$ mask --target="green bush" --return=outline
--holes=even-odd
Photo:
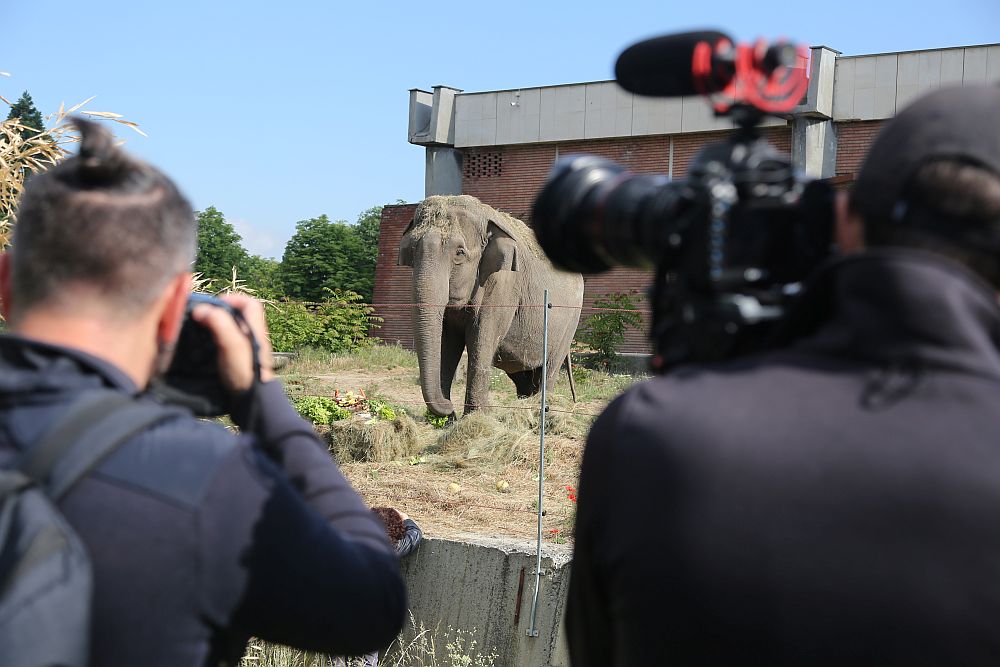
[[[576,383],[589,382],[593,375],[593,371],[581,365],[577,362],[574,362],[572,369],[573,378]]]
[[[359,303],[364,299],[361,295],[354,292],[338,290],[327,290],[331,297],[317,308],[317,314],[322,320],[322,331],[317,342],[319,347],[335,352],[347,352],[362,348],[371,347],[375,342],[368,334],[373,327],[377,328],[384,319],[374,315],[374,309],[369,305]]]
[[[272,345],[276,351],[291,352],[314,344],[319,336],[321,323],[309,310],[304,304],[295,302],[279,302],[266,306],[265,311],[269,333]]]
[[[330,299],[318,304],[308,304],[297,302],[280,302],[267,305],[266,315],[272,345],[276,351],[295,351],[309,346],[332,352],[348,352],[373,346],[375,342],[368,334],[371,328],[378,327],[383,318],[374,316],[372,306],[358,303],[362,299],[361,295],[349,291],[329,290]]]
[[[625,332],[628,327],[637,328],[642,325],[642,318],[639,312],[635,312],[636,304],[632,295],[623,293],[610,293],[594,301],[594,308],[610,310],[598,310],[581,324],[575,336],[576,340],[596,351],[606,367],[614,357],[625,339]]]

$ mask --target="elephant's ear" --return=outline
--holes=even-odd
[[[518,271],[518,249],[516,241],[509,233],[490,220],[487,231],[487,243],[482,255],[479,266],[479,279],[481,286],[490,275],[499,271]]]
[[[413,249],[415,243],[410,233],[414,226],[415,218],[409,222],[402,235],[399,248],[397,265],[402,266],[408,266],[412,267],[414,262],[413,257]]]

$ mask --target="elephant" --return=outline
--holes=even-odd
[[[404,232],[399,249],[399,264],[413,267],[413,307],[414,337],[418,359],[421,389],[426,406],[436,415],[455,417],[450,391],[463,351],[469,350],[465,414],[487,404],[492,366],[501,369],[513,380],[519,396],[530,396],[540,391],[542,374],[543,290],[549,289],[548,382],[552,383],[564,361],[572,382],[568,353],[580,318],[584,286],[582,275],[560,271],[551,265],[527,224],[468,195],[430,196],[417,205],[414,217]]]

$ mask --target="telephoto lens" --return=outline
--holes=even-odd
[[[695,199],[693,191],[683,182],[673,182],[665,175],[637,175],[608,160],[588,155],[576,155],[559,159],[553,167],[548,180],[536,199],[532,215],[532,225],[540,244],[553,263],[561,269],[584,273],[599,273],[615,266],[652,267],[681,242],[684,213]]]

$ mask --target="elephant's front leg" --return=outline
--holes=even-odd
[[[497,272],[488,279],[484,288],[483,298],[468,326],[466,333],[468,352],[468,374],[465,405],[466,414],[487,403],[494,358],[501,341],[506,335],[516,314],[518,301],[515,291],[516,274],[512,272]]]
[[[460,359],[465,347],[465,333],[464,328],[450,325],[446,320],[443,328],[441,341],[440,368],[440,382],[442,393],[445,399],[451,400],[451,389]]]

